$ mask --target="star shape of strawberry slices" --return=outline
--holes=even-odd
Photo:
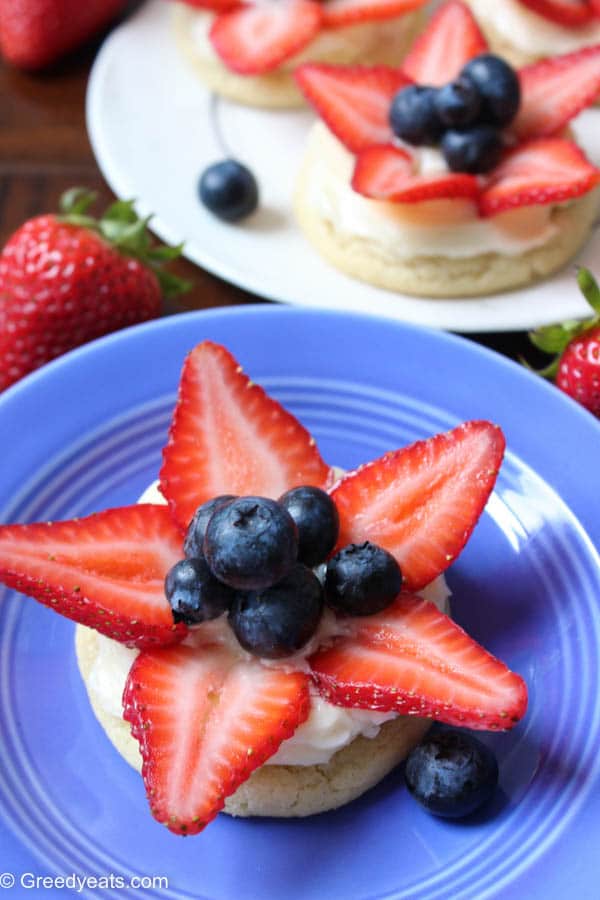
[[[567,28],[582,28],[596,18],[600,18],[600,0],[517,0],[520,4],[550,21]]]
[[[144,780],[153,816],[177,834],[198,833],[219,813],[228,797],[291,736],[310,713],[311,695],[318,693],[339,706],[416,715],[477,729],[507,730],[523,717],[528,697],[524,681],[470,638],[459,626],[416,593],[443,572],[464,548],[494,486],[506,444],[499,428],[485,421],[468,422],[451,431],[386,454],[334,482],[332,473],[308,432],[291,414],[247,377],[226,348],[205,340],[187,356],[159,482],[168,505],[135,504],[71,521],[0,526],[0,580],[73,620],[138,650],[123,696],[124,715],[141,747]],[[223,494],[275,497],[300,484],[328,490],[340,516],[338,547],[371,540],[395,556],[404,576],[402,593],[380,614],[345,618],[343,630],[309,655],[309,669],[269,665],[243,651],[234,639],[215,640],[213,628],[200,624],[192,633],[184,623],[175,624],[163,587],[166,574],[183,555],[184,535],[198,505]]]
[[[209,34],[213,47],[223,63],[232,71],[242,75],[261,75],[272,71],[303,50],[323,31],[329,31],[356,24],[397,18],[424,6],[427,0],[322,0],[257,0],[183,0],[190,6],[216,13]]]
[[[490,217],[517,207],[564,202],[585,194],[600,183],[600,171],[590,163],[581,149],[564,132],[569,122],[600,95],[600,45],[542,61],[518,70],[521,98],[519,110],[507,133],[507,147],[498,165],[483,176],[451,171],[420,175],[414,148],[395,142],[389,118],[392,101],[397,92],[412,84],[440,87],[456,78],[468,61],[487,51],[487,44],[470,10],[458,0],[451,0],[439,9],[412,47],[400,70],[384,66],[354,67],[306,64],[296,69],[296,79],[302,91],[335,136],[357,157],[352,180],[353,189],[366,197],[382,201],[412,203],[441,198],[470,198],[477,206],[479,216]]]

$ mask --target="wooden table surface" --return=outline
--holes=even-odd
[[[74,54],[54,69],[39,75],[25,74],[10,68],[0,61],[0,246],[28,217],[56,210],[59,196],[68,186],[81,185],[98,190],[101,202],[108,202],[112,195],[95,162],[87,136],[85,122],[85,95],[89,72],[98,46],[97,42]],[[179,273],[194,283],[192,292],[169,306],[167,312],[259,302],[259,298],[224,282],[185,260],[176,267]],[[523,332],[467,336],[515,359],[528,351],[528,340]]]

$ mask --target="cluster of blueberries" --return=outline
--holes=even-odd
[[[348,545],[327,560],[339,537],[339,517],[334,503],[328,494],[316,487],[302,486],[288,491],[277,501],[261,497],[218,496],[199,507],[188,529],[184,544],[185,559],[178,561],[166,576],[165,589],[175,620],[195,625],[227,613],[230,625],[243,648],[258,656],[275,659],[291,655],[301,649],[316,632],[325,603],[340,615],[372,615],[385,609],[399,594],[402,582],[401,571],[394,557],[384,549],[369,542]]]
[[[411,85],[399,91],[393,99],[390,114],[390,124],[395,135],[409,144],[439,146],[450,171],[476,174],[490,172],[500,161],[504,147],[503,130],[514,120],[520,105],[520,85],[518,76],[508,63],[494,54],[482,54],[469,61],[455,80],[441,87]]]

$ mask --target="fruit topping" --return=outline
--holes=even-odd
[[[556,384],[561,390],[600,419],[600,287],[591,272],[582,267],[577,274],[578,284],[590,306],[593,313],[591,317],[581,320],[571,320],[562,324],[545,326],[538,329],[530,334],[531,341],[540,350],[554,355],[553,361],[539,373],[545,377],[555,379]]]
[[[216,618],[229,610],[233,597],[233,591],[214,576],[204,558],[187,558],[177,562],[167,575],[165,581],[165,593],[172,610],[174,621],[192,625]]]
[[[400,148],[389,145],[371,147],[358,154],[351,185],[355,191],[370,198],[395,202],[414,203],[430,200],[462,197],[473,198],[477,197],[479,190],[477,180],[474,176],[463,173],[444,173],[418,176],[413,174],[413,161],[407,152]]]
[[[330,475],[329,467],[323,462],[314,440],[297,419],[244,374],[235,358],[222,346],[206,341],[197,346],[188,356],[184,364],[177,403],[167,445],[163,452],[163,466],[160,474],[161,488],[180,527],[186,530],[199,505],[221,494],[252,495],[276,498],[289,489],[301,485],[327,486]]]
[[[396,18],[422,6],[424,0],[328,0],[323,5],[323,17],[324,25],[329,28],[355,24],[365,21],[375,21],[390,18]]]
[[[498,782],[498,765],[493,751],[479,740],[467,733],[451,730],[440,730],[431,734],[408,755],[405,767],[405,782],[410,793],[423,807],[435,815],[447,818],[462,818],[472,813],[488,802],[495,793]]]
[[[205,645],[201,649],[185,646],[154,652],[141,652],[134,662],[123,694],[124,718],[132,725],[132,735],[139,742],[143,763],[142,773],[152,813],[156,819],[177,834],[197,834],[223,809],[226,799],[259,767],[277,751],[280,746],[308,716],[310,703],[307,676],[299,672],[287,672],[265,666],[254,660],[242,660],[224,647]]]
[[[330,647],[318,650],[309,660],[320,692],[328,701],[341,706],[428,717],[450,724],[485,730],[508,729],[523,717],[527,703],[527,691],[524,681],[469,637],[461,628],[433,604],[417,596],[402,594],[395,602],[379,615],[348,620],[346,633],[333,641]]]
[[[512,129],[522,139],[548,136],[559,133],[576,115],[591,104],[600,94],[600,44],[568,54],[544,60],[521,69],[519,73],[522,97],[521,107]]]
[[[525,6],[547,19],[565,27],[582,27],[594,17],[593,4],[586,0],[518,0]]]
[[[327,604],[339,614],[353,616],[367,616],[381,612],[395,600],[400,592],[402,584],[402,575],[398,564],[392,555],[382,548],[368,542],[360,544],[351,544],[345,547],[329,560],[326,571],[325,590]]]
[[[458,0],[451,0],[440,7],[430,20],[426,28],[414,43],[402,66],[403,71],[413,82],[431,86],[440,86],[455,78],[463,67],[472,57],[486,51],[487,45],[474,17],[466,5]]]
[[[307,486],[290,489],[279,498],[279,502],[287,511],[294,521],[298,530],[298,561],[312,568],[325,560],[334,548],[339,534],[339,516],[335,505],[329,494],[318,488]]]
[[[275,501],[261,497],[240,497],[218,508],[211,517],[208,523],[203,545],[204,555],[214,575],[224,583],[239,590],[261,590],[275,584],[288,574],[297,560],[298,546],[298,531],[293,520],[287,511]]]
[[[482,95],[476,83],[462,73],[458,78],[434,91],[434,103],[438,118],[442,125],[449,128],[464,127],[477,122],[482,106]]]
[[[502,137],[498,130],[489,125],[477,125],[466,129],[450,129],[445,132],[442,140],[441,147],[444,158],[451,171],[475,174],[493,170],[500,162],[504,149],[504,145]]]
[[[468,62],[461,72],[462,79],[471,82],[479,94],[481,101],[480,121],[487,124],[504,127],[510,124],[518,112],[520,103],[520,88],[519,77],[515,71],[505,60],[498,56],[490,53],[485,53],[474,58]]]
[[[437,145],[443,132],[443,127],[436,104],[437,92],[434,88],[416,85],[411,85],[400,90],[393,99],[389,115],[391,129],[398,138],[414,145]]]
[[[447,432],[390,453],[346,475],[331,491],[340,517],[339,548],[351,543],[373,542],[392,553],[401,567],[405,586],[408,590],[418,590],[431,582],[448,567],[465,546],[494,486],[506,445],[501,430],[489,422],[473,420]]]
[[[182,639],[187,631],[183,624],[174,625],[170,608],[164,594],[165,575],[181,555],[181,537],[165,506],[137,505],[109,510],[87,517],[64,522],[0,526],[0,579],[10,587],[25,593],[70,619],[95,629],[105,635],[133,647],[171,644]]]
[[[198,188],[200,200],[209,211],[222,220],[229,222],[236,222],[248,216],[256,210],[259,200],[258,186],[254,175],[246,166],[233,159],[227,159],[215,163],[206,168],[200,178]]]
[[[237,594],[229,616],[230,624],[241,646],[252,654],[271,659],[284,658],[302,649],[314,635],[319,624],[323,608],[323,590],[320,581],[309,567],[297,564],[288,575],[276,584],[261,591]]]
[[[399,71],[384,66],[366,67],[357,66],[339,67],[322,64],[304,64],[296,70],[295,77],[308,102],[314,107],[332,132],[350,150],[356,153],[369,146],[389,142],[393,136],[389,122],[390,104],[395,94],[409,83],[407,78]]]
[[[213,513],[219,508],[232,500],[237,499],[232,495],[225,494],[214,498],[202,504],[196,511],[186,533],[183,548],[186,557],[203,557],[203,543],[207,525]]]
[[[529,142],[518,147],[507,155],[490,176],[487,184],[480,197],[480,213],[485,216],[494,215],[505,210],[526,205],[538,205],[563,202],[588,192],[600,182],[600,171],[589,162],[582,151],[573,142],[557,138],[549,138]]]
[[[272,2],[267,2],[240,6],[215,18],[210,31],[210,39],[217,53],[230,70],[243,75],[256,75],[272,71],[309,44],[320,30],[323,14],[320,4],[306,0],[290,0],[284,3]]]

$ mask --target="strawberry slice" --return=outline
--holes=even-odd
[[[217,53],[230,70],[245,75],[260,74],[272,71],[285,61],[301,51],[319,32],[322,21],[322,11],[319,3],[308,0],[293,0],[281,3],[268,0],[268,2],[243,7],[219,15],[213,23],[210,32],[210,39]]]
[[[328,0],[323,9],[325,26],[331,28],[339,27],[366,21],[374,21],[400,17],[423,6],[426,0]]]
[[[588,192],[600,183],[600,171],[589,162],[581,149],[573,142],[557,138],[548,138],[529,142],[512,151],[492,173],[487,186],[480,197],[480,213],[484,216],[493,216],[506,210],[523,206],[565,202]]]
[[[386,66],[365,67],[361,66],[346,67],[323,64],[304,64],[297,69],[295,75],[298,84],[306,98],[313,106],[332,132],[350,151],[357,153],[371,145],[389,143],[394,136],[389,123],[390,106],[395,93],[409,83],[408,79],[400,72]]]
[[[512,127],[521,139],[550,136],[560,131],[581,111],[592,104],[600,94],[600,45],[588,47],[572,53],[547,59],[521,69],[519,74],[522,98],[519,113]]]
[[[543,17],[564,27],[579,27],[584,25],[593,18],[593,11],[588,0],[518,0],[522,5]]]
[[[265,762],[309,715],[308,675],[264,666],[257,660],[245,661],[222,646],[189,647],[184,645],[157,652],[149,651],[139,654],[131,668],[123,697],[124,717],[132,726],[132,735],[138,740],[143,760],[142,772],[152,813],[156,819],[177,834],[197,834],[223,809],[225,800],[260,766]]]
[[[235,359],[225,348],[206,340],[196,347],[187,357],[183,367],[178,400],[171,427],[169,441],[163,452],[163,465],[160,475],[162,493],[167,499],[177,521],[185,530],[200,504],[220,494],[257,495],[275,499],[290,488],[301,485],[325,487],[330,478],[330,469],[322,460],[314,440],[294,416],[245,375]]]
[[[394,202],[413,203],[442,198],[476,197],[479,190],[477,177],[462,173],[446,173],[424,176],[413,174],[413,161],[409,153],[402,149],[387,145],[367,148],[358,155],[352,179],[352,186],[355,191],[369,198]]]
[[[450,431],[387,454],[345,476],[331,491],[340,516],[340,533],[337,548],[353,543],[370,541],[383,547],[394,555],[402,570],[407,590],[418,590],[431,582],[451,564],[466,544],[494,486],[505,448],[504,436],[499,428],[486,421],[470,421]]]
[[[230,10],[244,4],[245,0],[179,0],[184,4],[195,9],[212,11],[215,12],[222,12]]]
[[[472,58],[487,51],[488,47],[473,15],[465,4],[456,0],[451,0],[440,7],[431,19],[428,25],[414,43],[410,52],[404,61],[402,68],[412,81],[422,85],[441,86],[455,78],[466,63]]]
[[[400,594],[399,598],[381,614],[348,621],[348,633],[309,659],[320,693],[329,701],[337,705],[432,718],[449,724],[483,730],[505,730],[514,726],[525,714],[527,703],[527,689],[523,679],[484,649],[432,603],[411,594]]]
[[[164,593],[164,579],[167,572],[182,555],[182,539],[165,506],[137,505],[109,510],[85,518],[62,522],[0,526],[0,580],[10,587],[31,596],[64,616],[128,645],[141,648],[156,645],[168,645],[183,639],[187,630],[183,624],[174,625],[170,608]]]
[[[595,17],[600,18],[600,0],[590,0],[590,5],[592,12]]]

